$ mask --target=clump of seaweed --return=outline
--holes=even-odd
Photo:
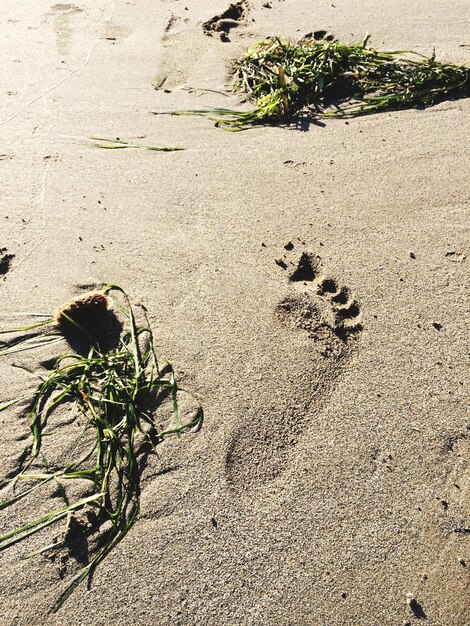
[[[258,43],[236,64],[234,90],[244,90],[256,104],[255,110],[241,112],[228,109],[197,110],[178,113],[207,116],[221,126],[231,130],[241,130],[260,124],[287,122],[302,114],[313,116],[351,117],[386,111],[432,105],[444,99],[470,96],[470,71],[468,67],[437,62],[434,55],[428,58],[412,51],[379,51],[367,47],[368,36],[362,43],[347,44],[334,40],[319,41],[314,38],[304,38],[295,44],[279,37],[271,37]]]
[[[145,455],[155,451],[157,445],[170,435],[179,437],[183,432],[198,430],[202,423],[203,411],[198,403],[187,419],[182,421],[179,408],[179,395],[186,391],[177,384],[174,370],[168,362],[158,363],[154,347],[152,331],[143,307],[144,322],[138,325],[133,309],[125,292],[117,285],[108,285],[101,291],[91,292],[75,299],[59,309],[55,316],[32,326],[1,333],[35,330],[44,326],[44,340],[27,336],[0,352],[5,354],[42,345],[47,339],[62,340],[72,330],[85,336],[89,349],[84,356],[73,352],[58,358],[48,376],[43,378],[27,410],[32,441],[21,470],[4,488],[10,491],[9,497],[0,503],[0,510],[9,507],[45,485],[55,485],[64,495],[65,506],[37,517],[0,537],[0,552],[67,517],[67,530],[63,539],[22,556],[26,558],[45,553],[50,555],[67,545],[67,538],[80,523],[73,518],[79,511],[94,522],[80,531],[91,534],[99,527],[108,529],[92,557],[70,582],[51,608],[54,613],[83,580],[92,574],[95,568],[123,538],[135,522],[139,513],[141,465]],[[57,409],[70,411],[72,416],[81,416],[82,431],[60,466],[44,466],[44,440],[49,434],[48,423]],[[112,302],[124,319],[124,331],[116,347],[108,351],[102,349],[92,326],[113,311]],[[89,481],[92,493],[71,501],[65,496],[64,483]],[[161,409],[166,414],[167,401],[172,415],[169,427],[159,426],[162,421]],[[1,411],[22,399],[17,399],[0,405]],[[20,481],[28,486],[16,494],[16,486]],[[120,296],[121,303],[110,299],[111,291]]]

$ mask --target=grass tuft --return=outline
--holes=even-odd
[[[91,530],[87,525],[82,532],[91,533],[106,522],[110,527],[101,545],[52,605],[51,611],[56,612],[82,581],[92,574],[95,568],[124,537],[137,519],[140,505],[140,473],[144,456],[155,451],[157,446],[168,436],[198,430],[202,424],[203,411],[199,404],[188,420],[182,420],[179,408],[180,393],[188,393],[177,383],[173,367],[168,363],[159,364],[154,349],[152,331],[143,307],[145,323],[138,325],[133,309],[125,292],[117,285],[108,285],[100,292],[91,292],[70,302],[59,310],[55,317],[45,321],[45,335],[61,336],[72,327],[74,332],[82,333],[88,344],[87,354],[68,353],[58,358],[53,369],[41,382],[27,411],[32,439],[29,457],[25,459],[21,472],[10,481],[10,488],[22,481],[27,481],[28,487],[0,502],[0,509],[5,509],[48,484],[56,483],[63,493],[65,506],[37,517],[0,537],[0,552],[55,524],[70,518],[79,511],[85,511],[94,521]],[[83,426],[79,447],[76,442],[62,466],[51,468],[44,460],[44,440],[48,433],[47,424],[53,414],[58,408],[80,414]],[[124,318],[125,329],[116,347],[108,351],[103,350],[97,338],[102,324],[97,322],[97,333],[93,333],[93,320],[112,313],[111,292],[122,299],[113,303]],[[93,494],[70,501],[66,498],[62,483],[76,480],[89,481]],[[22,558],[29,558],[45,553],[51,553],[67,545],[66,539],[24,554]],[[171,422],[167,427],[159,426],[166,401],[170,402],[172,415]],[[10,346],[11,351],[19,350],[31,338],[27,336],[21,342]],[[0,412],[15,403],[18,399],[0,404]],[[35,330],[41,325],[35,324],[20,330]],[[35,336],[32,347],[40,340]]]
[[[367,37],[362,43],[346,44],[337,41],[317,40],[309,38],[293,43],[279,37],[271,37],[256,44],[236,64],[234,90],[243,90],[256,105],[255,109],[243,112],[227,109],[195,110],[172,114],[199,115],[206,116],[228,130],[243,130],[255,125],[288,122],[301,114],[313,117],[352,117],[386,111],[432,105],[444,99],[470,96],[470,71],[468,67],[441,63],[411,51],[378,51],[367,47]]]

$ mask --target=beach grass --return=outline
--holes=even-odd
[[[362,43],[346,44],[335,40],[331,41],[306,38],[294,44],[280,37],[270,37],[251,48],[235,65],[234,91],[244,91],[257,106],[248,112],[225,109],[189,110],[171,114],[207,116],[219,126],[231,130],[243,130],[260,124],[287,123],[299,116],[316,117],[353,117],[387,111],[432,105],[444,99],[470,96],[470,71],[469,67],[437,62],[434,55],[428,58],[412,51],[380,51],[367,47],[367,37]]]
[[[65,497],[65,506],[39,516],[12,530],[0,537],[0,552],[85,508],[95,522],[90,533],[105,522],[110,526],[100,546],[52,605],[51,612],[57,611],[78,585],[93,572],[96,567],[123,538],[136,521],[140,505],[140,481],[142,458],[151,452],[167,437],[198,430],[202,424],[203,410],[198,403],[186,421],[181,418],[179,406],[179,395],[187,392],[177,382],[174,368],[167,362],[159,362],[155,354],[153,335],[146,312],[142,306],[144,322],[138,325],[133,309],[125,292],[117,285],[107,285],[103,290],[79,297],[60,309],[55,316],[36,324],[7,332],[44,330],[43,342],[50,338],[63,339],[76,331],[89,347],[84,355],[71,352],[58,357],[52,370],[43,378],[30,404],[26,415],[31,431],[31,443],[20,471],[9,483],[10,495],[0,503],[0,509],[7,508],[53,481],[58,485],[77,480],[89,482],[93,493],[70,503]],[[45,439],[48,434],[48,421],[58,408],[81,416],[82,430],[62,467],[51,468],[43,464]],[[94,332],[96,320],[101,321],[114,310],[112,302],[124,321],[124,329],[116,347],[108,351],[102,349],[99,333]],[[2,351],[2,355],[35,347],[40,340],[26,336]],[[165,402],[170,403],[172,416],[168,427],[159,427],[160,415],[159,410]],[[64,546],[64,542],[58,541],[22,556],[28,558],[53,551]],[[0,412],[22,399],[8,400],[0,406]],[[16,493],[17,485],[25,482],[28,487]],[[120,301],[109,298],[111,293],[119,297]]]

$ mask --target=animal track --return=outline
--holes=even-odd
[[[337,379],[350,359],[362,328],[360,307],[348,288],[339,285],[335,279],[324,275],[320,257],[303,251],[294,262],[289,261],[286,254],[275,262],[287,274],[288,292],[275,308],[274,317],[280,331],[274,338],[269,336],[272,354],[266,355],[266,361],[274,363],[264,379],[265,386],[256,390],[257,397],[266,398],[257,414],[250,416],[232,436],[226,458],[227,480],[231,486],[241,491],[248,491],[258,484],[264,484],[277,477],[286,466],[293,449],[310,421],[316,417],[331,396]],[[285,367],[275,366],[286,361]],[[282,394],[277,395],[278,388],[282,388]],[[293,249],[284,247],[289,253]],[[277,400],[273,405],[273,396]]]
[[[7,253],[7,248],[0,248],[0,275],[6,275],[10,268],[11,262],[16,255]]]
[[[448,260],[455,263],[461,263],[465,261],[466,259],[466,255],[460,252],[452,251],[448,252],[447,252],[445,256],[447,260]]]
[[[245,20],[248,9],[246,2],[243,0],[236,3],[230,4],[228,8],[222,13],[203,23],[202,27],[205,34],[211,36],[215,33],[218,33],[222,41],[229,41],[228,34],[233,28],[236,28]]]
[[[336,40],[335,36],[326,30],[320,29],[315,31],[307,33],[302,37],[301,42],[307,42],[311,40],[322,42],[322,41],[331,42]]]

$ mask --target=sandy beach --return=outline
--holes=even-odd
[[[0,553],[0,625],[13,626],[239,625],[244,626],[468,626],[470,622],[470,423],[469,419],[470,255],[470,99],[451,100],[431,107],[283,127],[257,127],[238,134],[224,131],[205,118],[156,115],[152,112],[214,107],[249,108],[239,95],[228,95],[231,62],[261,38],[276,34],[295,40],[320,28],[345,42],[359,42],[369,33],[371,47],[387,50],[412,50],[456,64],[470,61],[469,2],[347,0],[248,0],[238,23],[222,37],[202,26],[228,9],[228,0],[79,0],[75,3],[3,0],[0,22],[2,88],[0,94],[0,256],[1,328],[10,327],[19,312],[51,313],[72,296],[107,283],[117,283],[148,310],[158,354],[172,363],[184,387],[197,396],[206,415],[201,431],[162,443],[142,474],[141,514],[131,530],[55,615],[48,614],[51,603],[80,565],[71,557],[61,564],[45,555],[21,561],[22,543]],[[62,352],[55,345],[0,358],[0,402],[34,393],[48,360]],[[29,431],[22,404],[0,412],[0,486],[19,469]],[[54,504],[35,495],[0,513],[0,530],[4,533]],[[103,137],[147,144],[186,147],[185,151],[101,150],[88,137]],[[30,537],[27,550],[39,549],[58,529]],[[341,307],[346,330],[337,334],[335,324]]]

